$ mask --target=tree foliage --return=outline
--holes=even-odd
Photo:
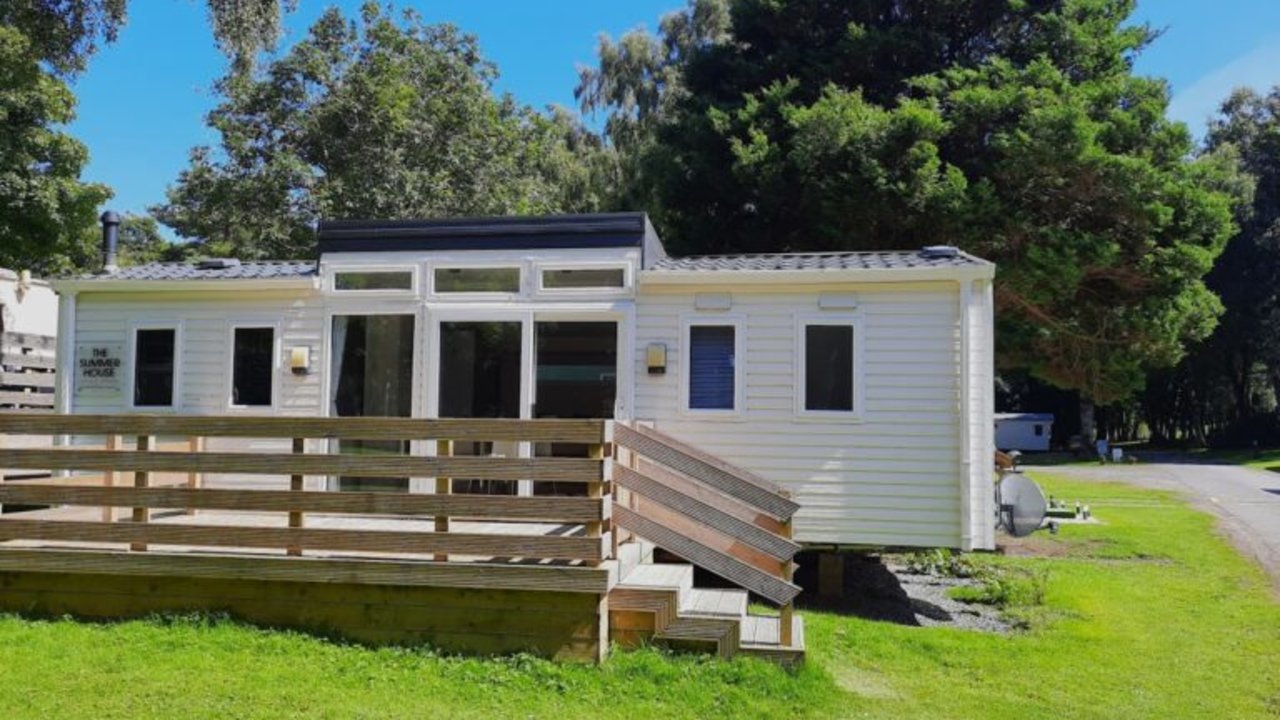
[[[111,196],[106,186],[80,182],[80,173],[87,160],[87,148],[60,128],[74,118],[75,97],[64,81],[44,68],[48,55],[15,27],[0,25],[0,266],[49,274],[86,266],[93,253],[83,242],[83,229],[94,224],[97,206]]]
[[[0,265],[31,269],[45,274],[97,267],[96,208],[112,195],[105,185],[81,182],[80,175],[89,158],[86,147],[63,130],[75,115],[75,98],[67,82],[85,69],[90,58],[102,43],[114,41],[127,18],[128,0],[23,0],[0,3],[0,260]],[[232,58],[237,72],[244,73],[260,50],[272,48],[279,36],[281,13],[293,8],[297,0],[208,0],[211,24],[219,46]]]
[[[158,218],[185,236],[199,238],[213,251],[247,257],[300,257],[313,252],[312,226],[318,218],[390,218],[584,211],[600,204],[598,175],[609,172],[609,162],[598,139],[564,111],[542,114],[492,93],[495,68],[481,56],[475,39],[446,24],[427,24],[410,11],[395,19],[370,2],[358,22],[347,21],[337,10],[329,10],[291,50],[250,78],[232,73],[217,84],[224,101],[207,118],[222,138],[218,150],[194,149],[190,166],[170,189],[168,203],[153,210]]]
[[[128,0],[14,0],[0,3],[0,25],[16,29],[28,38],[40,58],[59,74],[70,75],[83,71],[89,59],[103,42],[113,42],[127,20]],[[249,70],[259,52],[274,48],[281,35],[283,14],[296,8],[297,0],[206,0],[214,41],[240,71]]]
[[[1124,398],[1142,385],[1146,369],[1177,363],[1186,344],[1210,333],[1221,306],[1202,281],[1232,230],[1232,176],[1220,157],[1189,161],[1193,142],[1184,126],[1165,119],[1169,93],[1164,82],[1132,75],[1132,60],[1155,36],[1146,26],[1129,24],[1131,0],[859,0],[837,4],[812,0],[698,0],[677,17],[664,19],[659,39],[632,32],[618,43],[602,42],[600,66],[582,73],[579,92],[585,110],[608,113],[608,135],[626,156],[628,191],[655,215],[673,249],[686,252],[883,249],[949,242],[998,262],[999,362],[1103,402]]]
[[[1280,86],[1263,95],[1249,89],[1236,90],[1222,105],[1218,114],[1210,123],[1205,145],[1206,155],[1229,159],[1241,167],[1240,195],[1250,200],[1238,210],[1238,233],[1233,236],[1207,279],[1208,286],[1221,297],[1225,310],[1220,323],[1209,340],[1195,346],[1187,359],[1174,370],[1157,378],[1156,388],[1144,395],[1143,404],[1156,437],[1240,442],[1248,440],[1280,441],[1280,423],[1259,421],[1274,414],[1280,393]],[[1258,437],[1256,432],[1270,433],[1271,437]]]

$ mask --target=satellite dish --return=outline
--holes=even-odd
[[[1016,537],[1022,537],[1030,534],[1041,527],[1048,510],[1048,505],[1044,494],[1035,482],[1017,472],[1008,474],[999,484],[997,498],[1000,515],[1000,522],[1010,534]]]

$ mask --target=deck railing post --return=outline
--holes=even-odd
[[[204,438],[201,436],[192,436],[188,438],[188,452],[193,453],[203,452],[204,448]],[[197,489],[202,483],[202,474],[194,471],[189,471],[187,477],[187,487],[190,489]],[[196,515],[195,508],[187,508],[184,512],[188,515]]]
[[[604,499],[606,495],[606,488],[610,479],[610,462],[606,459],[608,452],[607,437],[602,437],[602,443],[588,445],[588,457],[601,461],[600,481],[587,484],[587,497]],[[587,522],[585,526],[587,538],[603,538],[604,524],[601,520]],[[600,563],[596,562],[590,564],[597,565]]]
[[[793,643],[793,624],[794,600],[783,604],[780,610],[779,627],[779,641],[781,647],[790,647]],[[793,581],[795,565],[793,561],[789,559],[782,562],[782,579],[789,583]],[[781,535],[789,540],[793,538],[793,518],[787,518],[782,524]]]
[[[105,449],[109,451],[117,451],[121,449],[121,435],[110,434],[106,436],[105,443]],[[114,506],[107,505],[102,507],[102,521],[110,523],[115,521],[117,514],[116,510]],[[116,473],[114,470],[109,470],[104,473],[103,480],[104,486],[111,487],[115,485]]]
[[[435,483],[435,493],[441,495],[447,495],[452,493],[452,483],[450,477],[437,477]],[[453,440],[437,440],[436,457],[448,457],[453,455]],[[442,515],[435,518],[434,529],[436,533],[448,533],[450,528],[450,518]],[[443,562],[448,560],[448,553],[437,553],[433,555],[435,561]]]
[[[288,515],[288,527],[293,528],[302,528],[304,523],[303,513],[299,511],[290,511]],[[290,491],[295,492],[302,492],[304,488],[304,476],[300,474],[292,474],[290,481]],[[292,438],[292,454],[304,454],[306,449],[306,438]],[[302,556],[302,547],[295,545],[287,547],[286,554],[292,556]]]
[[[143,505],[132,509],[132,522],[136,524],[146,524],[149,520],[149,509]],[[149,473],[143,470],[139,470],[134,472],[134,487],[139,488],[145,488],[149,486]],[[145,452],[149,450],[151,445],[151,437],[147,435],[138,435],[136,443],[137,452]],[[130,551],[147,551],[147,544],[143,542],[135,542],[130,544]]]

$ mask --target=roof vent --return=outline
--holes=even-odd
[[[235,268],[241,266],[241,261],[236,258],[210,258],[201,260],[196,263],[196,268],[203,270],[219,270]]]
[[[921,257],[928,259],[944,259],[955,258],[959,256],[959,250],[956,246],[942,245],[936,245],[934,246],[925,246],[920,251]]]

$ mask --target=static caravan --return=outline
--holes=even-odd
[[[1053,413],[996,413],[994,417],[996,447],[1001,450],[1015,450],[1027,452],[1047,452],[1050,448],[1054,418]]]
[[[793,531],[797,541],[816,546],[993,548],[991,455],[993,451],[992,264],[950,247],[903,251],[670,257],[643,213],[383,222],[324,222],[318,229],[318,261],[207,261],[151,264],[59,281],[63,346],[59,409],[67,413],[173,413],[218,415],[611,418],[641,422],[784,487],[800,506]],[[325,488],[418,491],[412,483],[335,477]],[[73,357],[90,363],[94,354],[120,368],[114,377],[74,373]]]

